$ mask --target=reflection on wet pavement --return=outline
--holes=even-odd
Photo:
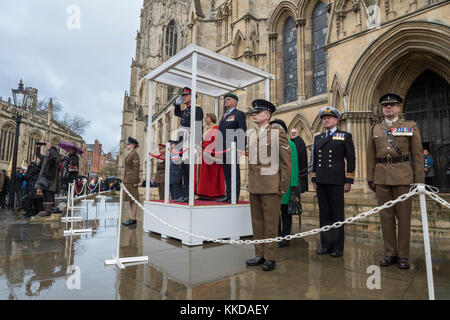
[[[381,269],[381,289],[370,290],[367,285],[371,273],[367,273],[368,266],[377,265],[382,249],[379,233],[363,231],[359,228],[346,227],[345,251],[342,259],[314,254],[320,243],[319,235],[292,240],[290,247],[280,249],[276,270],[264,273],[259,267],[246,267],[245,260],[254,256],[253,245],[224,245],[209,243],[202,246],[188,247],[173,239],[161,239],[159,235],[144,233],[142,229],[142,214],[138,214],[138,225],[134,228],[121,228],[120,257],[149,256],[149,263],[128,267],[123,270],[105,266],[104,261],[111,258],[116,249],[118,222],[118,198],[108,197],[80,203],[84,208],[75,211],[75,215],[82,216],[85,220],[74,224],[75,229],[93,228],[92,234],[69,237],[62,235],[67,225],[58,221],[29,223],[20,214],[5,210],[0,211],[0,299],[233,299],[428,299],[427,280],[422,237],[413,237],[411,247],[411,270],[403,271],[394,266]],[[432,251],[436,299],[450,299],[450,239],[432,239]],[[123,221],[127,220],[129,207],[126,203],[124,207]],[[302,226],[302,231],[311,229],[317,226]],[[293,232],[299,232],[299,226],[294,224]]]

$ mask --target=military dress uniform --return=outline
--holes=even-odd
[[[420,133],[415,122],[399,119],[390,125],[386,120],[372,127],[369,134],[367,150],[367,178],[370,186],[373,183],[379,206],[404,194],[409,192],[411,183],[424,183],[423,152]],[[412,198],[380,212],[380,220],[386,257],[409,259],[410,250],[410,226]],[[400,104],[402,100],[398,95],[391,94],[383,96],[380,100],[382,104],[393,99]],[[396,218],[398,222],[398,240],[396,229]],[[405,268],[410,267],[406,263]]]
[[[251,130],[248,136],[249,146],[249,183],[248,187],[254,239],[276,238],[277,236],[281,202],[281,193],[287,192],[289,188],[291,172],[291,155],[290,146],[286,134],[277,127],[268,124],[256,130]],[[255,247],[256,258],[247,261],[247,265],[252,266],[268,262],[273,263],[263,270],[268,271],[272,270],[275,265],[277,246],[277,241],[265,244],[256,244]],[[275,107],[270,102],[263,100],[255,100],[252,104],[255,112],[264,110],[275,111]],[[272,148],[277,148],[278,158],[275,160],[271,153]],[[260,154],[265,154],[271,159],[270,163],[265,159],[260,159]],[[278,141],[272,141],[272,137],[278,137]],[[260,152],[260,148],[266,148],[266,150]],[[273,130],[278,132],[272,134]]]
[[[226,112],[220,121],[218,128],[222,136],[222,151],[230,149],[232,141],[227,141],[227,131],[232,131],[234,135],[236,131],[240,129],[245,133],[247,131],[246,118],[245,113],[235,108]],[[222,166],[224,174],[226,186],[226,197],[220,202],[231,202],[231,191],[232,187],[231,182],[231,163],[226,160],[231,158],[231,154],[224,154],[224,162]],[[240,171],[239,160],[236,165],[236,199],[239,200],[240,192]],[[233,141],[237,141],[236,150],[245,150],[245,141],[239,141],[235,136]],[[230,97],[237,101],[238,101],[238,97],[233,94],[227,94],[223,98]],[[236,158],[239,159],[239,153]]]
[[[336,222],[344,220],[344,185],[347,183],[353,184],[354,180],[355,164],[355,151],[351,133],[336,129],[335,131],[327,135],[326,132],[315,136],[314,142],[313,159],[313,167],[311,179],[313,183],[316,183],[319,211],[320,227],[331,225]],[[317,253],[332,253],[333,257],[342,255],[344,248],[344,226],[321,233],[321,241],[322,249]],[[324,115],[328,114],[340,118],[340,115],[337,109],[330,107],[323,107],[319,114],[320,119]]]
[[[186,149],[188,150],[182,154],[181,174],[182,176],[182,194],[183,202],[188,202],[189,192],[189,153],[188,148],[190,144],[191,118],[191,111],[192,107],[189,105],[183,110],[181,110],[181,105],[176,102],[174,104],[174,115],[181,118],[177,136],[177,140],[181,142],[176,145],[174,151],[179,152]],[[202,120],[203,122],[203,110],[200,106],[196,106],[195,110],[196,130],[195,144],[201,144],[203,133]],[[189,87],[185,87],[180,95],[190,95],[192,91]],[[178,201],[182,199],[174,199]]]
[[[139,202],[139,193],[137,185],[140,183],[139,173],[140,171],[140,158],[138,154],[136,149],[133,149],[127,156],[124,161],[124,176],[123,183],[125,187],[134,198]],[[124,201],[133,201],[126,192],[124,195]],[[138,144],[136,140],[130,137],[128,143],[133,143],[137,145]]]
[[[165,195],[165,161],[163,160],[157,159],[156,167],[155,182],[158,186],[159,199],[164,201]]]

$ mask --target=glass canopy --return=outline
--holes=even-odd
[[[233,91],[241,89],[267,79],[274,79],[273,75],[248,65],[218,54],[209,50],[194,45],[190,45],[173,57],[169,59],[145,77],[149,80],[177,87],[191,87],[192,81],[192,72],[193,54],[197,52],[197,93],[215,97],[219,97]]]

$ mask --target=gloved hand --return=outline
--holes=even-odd
[[[368,185],[371,190],[375,192],[376,192],[376,187],[372,181],[368,181]]]
[[[181,95],[176,99],[175,104],[180,105],[181,105],[183,98]]]

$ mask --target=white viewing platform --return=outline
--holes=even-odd
[[[239,91],[263,81],[265,85],[264,99],[270,100],[270,80],[274,79],[274,75],[195,45],[190,45],[172,57],[150,72],[146,77],[149,81],[149,95],[148,128],[152,128],[152,120],[154,99],[153,90],[155,83],[161,83],[179,88],[190,87],[192,91],[191,98],[191,105],[196,106],[196,93],[214,97],[215,102],[215,115],[220,118],[218,114],[219,98],[231,92]],[[236,195],[236,144],[232,148],[232,174],[231,178],[232,190],[231,204],[224,204],[219,202],[194,200],[194,161],[190,161],[189,176],[189,203],[184,204],[169,202],[169,161],[166,160],[166,170],[165,197],[164,201],[150,201],[150,188],[147,182],[144,207],[164,221],[185,231],[199,235],[216,239],[236,239],[253,234],[251,221],[250,206],[248,202],[237,202]],[[160,233],[162,237],[171,237],[181,240],[183,244],[194,246],[203,244],[202,240],[179,232],[167,227],[152,217],[148,213],[144,213],[144,231]],[[195,159],[201,155],[201,149],[195,145],[195,117],[191,117],[189,149],[189,159]],[[152,146],[152,130],[148,130],[146,181],[150,182],[150,154]],[[169,154],[169,145],[166,144],[166,154]]]
[[[250,211],[250,206],[248,202],[240,202],[234,205],[230,204],[226,205],[217,202],[209,201],[201,201],[195,200],[195,206],[190,206],[187,204],[179,204],[171,202],[167,204],[162,201],[145,201],[144,207],[166,222],[183,230],[196,234],[215,239],[226,239],[239,240],[241,237],[253,235]],[[154,232],[160,234],[162,238],[166,238],[170,237],[180,240],[184,244],[190,246],[203,245],[203,240],[185,235],[162,224],[148,214],[144,214],[143,227],[145,232]]]

